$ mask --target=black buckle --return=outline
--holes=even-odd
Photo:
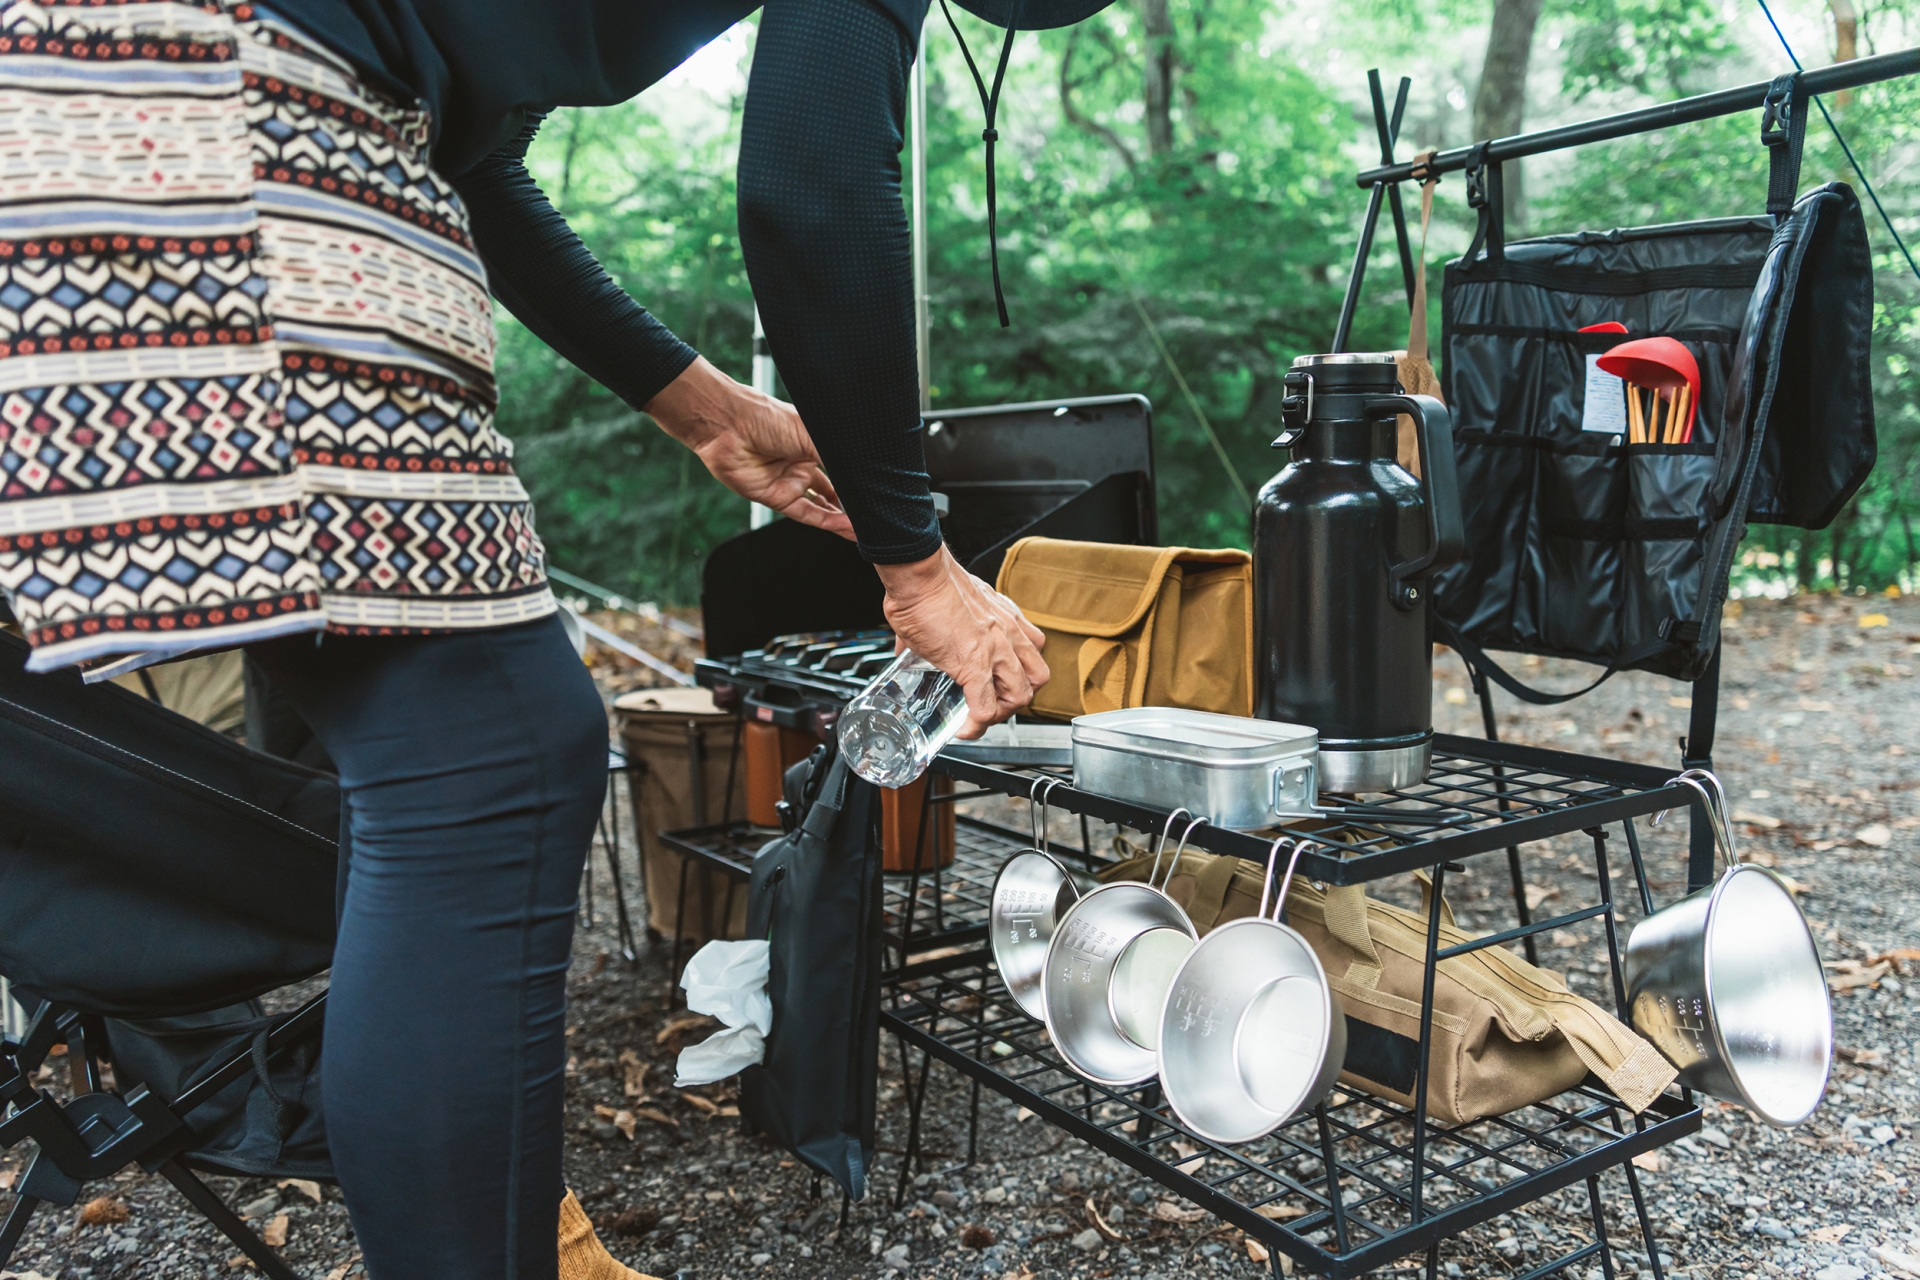
[[[1284,394],[1281,403],[1283,431],[1271,444],[1276,448],[1291,448],[1303,434],[1312,415],[1314,388],[1312,375],[1305,370],[1295,369],[1287,372],[1283,379]]]
[[[1486,207],[1489,201],[1487,185],[1486,143],[1482,142],[1473,147],[1468,156],[1465,169],[1466,196],[1469,207],[1479,209]]]
[[[1789,73],[1772,80],[1764,99],[1760,135],[1761,144],[1771,148],[1789,145],[1793,119],[1793,101],[1797,87],[1798,73]]]

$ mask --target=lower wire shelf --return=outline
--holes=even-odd
[[[1337,1086],[1323,1107],[1294,1118],[1265,1140],[1240,1146],[1216,1144],[1185,1128],[1163,1103],[1157,1083],[1116,1090],[1090,1082],[1067,1068],[1041,1025],[1025,1016],[1006,993],[985,951],[908,966],[889,977],[882,1024],[908,1042],[1245,1231],[1273,1250],[1338,1280],[1354,1277],[1697,1131],[1703,1118],[1697,1105],[1663,1094],[1637,1121],[1618,1100],[1596,1084],[1502,1116],[1454,1126],[1428,1122],[1423,1168],[1415,1186],[1412,1110]],[[1606,1247],[1604,1221],[1595,1221],[1597,1240],[1536,1273],[1557,1270]],[[1643,1231],[1647,1220],[1634,1185]]]

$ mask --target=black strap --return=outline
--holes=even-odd
[[[997,202],[995,168],[995,150],[999,135],[995,126],[998,103],[1018,24],[1018,3],[1007,29],[991,90],[987,86],[945,0],[940,0],[943,13],[959,44],[976,85],[985,114],[985,127],[982,134],[985,145],[986,200],[992,277],[1000,327],[1010,327],[1010,320],[1004,298],[997,252]]]
[[[1475,643],[1467,639],[1444,618],[1437,613],[1431,613],[1434,629],[1442,641],[1462,656],[1475,676],[1488,678],[1522,701],[1535,705],[1548,706],[1567,702],[1589,693],[1614,675],[1619,668],[1617,664],[1608,666],[1602,674],[1588,686],[1563,694],[1549,694],[1527,686],[1507,672]]]
[[[1774,78],[1763,102],[1761,141],[1769,149],[1769,180],[1767,210],[1776,220],[1782,220],[1791,212],[1797,197],[1805,130],[1808,99],[1797,71]]]

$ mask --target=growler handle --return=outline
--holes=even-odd
[[[1421,481],[1428,518],[1429,545],[1423,554],[1389,567],[1389,595],[1396,607],[1411,611],[1420,601],[1417,579],[1456,563],[1464,553],[1464,531],[1456,472],[1450,413],[1442,402],[1431,396],[1384,395],[1368,397],[1364,405],[1367,415],[1377,417],[1405,413],[1413,417],[1422,472]]]

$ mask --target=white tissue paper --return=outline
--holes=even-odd
[[[765,1036],[771,1031],[772,1009],[767,989],[770,972],[770,944],[767,940],[709,941],[688,962],[681,980],[689,1010],[714,1016],[726,1025],[701,1043],[682,1049],[677,1062],[675,1087],[683,1088],[717,1082],[765,1059]]]

